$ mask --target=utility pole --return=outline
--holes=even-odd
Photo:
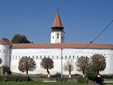
[[[63,78],[63,61],[62,58],[63,60],[62,51],[63,49],[61,47],[61,78]]]

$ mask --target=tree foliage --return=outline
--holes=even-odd
[[[82,71],[82,72],[84,76],[86,68],[89,63],[89,58],[86,56],[82,56],[77,59],[77,63],[78,69],[76,70],[81,71]]]
[[[92,61],[91,63],[95,65],[96,65],[97,69],[98,74],[100,72],[98,71],[103,71],[106,67],[106,60],[104,56],[100,54],[95,54],[91,57]]]
[[[96,65],[94,64],[89,64],[86,69],[86,76],[88,79],[100,84],[103,84],[101,83],[105,80],[100,76],[98,76],[98,74],[97,70],[98,70]]]
[[[69,71],[69,79],[71,76],[71,71],[75,70],[74,69],[74,67],[71,61],[67,61],[65,65],[64,66],[64,70]]]
[[[12,39],[11,42],[14,43],[30,43],[30,42],[25,35],[15,34]]]
[[[19,64],[18,69],[23,72],[27,72],[25,73],[28,74],[28,71],[32,71],[36,69],[36,64],[34,60],[33,59],[33,58],[26,57],[22,57],[19,62]]]
[[[50,58],[43,58],[40,64],[44,69],[46,69],[48,74],[50,75],[49,69],[51,69],[55,66],[52,64],[54,64],[53,60]],[[48,77],[49,77],[49,76],[48,75]]]
[[[90,80],[94,80],[97,76],[97,66],[93,64],[89,64],[86,68],[86,77]]]

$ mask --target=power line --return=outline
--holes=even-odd
[[[79,54],[82,50],[86,49],[94,42],[104,33],[113,22],[113,20],[111,20],[109,24],[96,36],[91,42],[90,40],[90,43],[85,46],[87,47],[85,47],[78,52]]]
[[[101,31],[103,32],[98,33],[100,34],[96,36],[90,43],[92,43],[96,41],[108,28],[113,22],[113,20]]]

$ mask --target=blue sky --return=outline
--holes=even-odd
[[[24,35],[26,35],[29,40],[35,43],[50,43],[50,35],[51,27],[53,23],[56,14],[56,10],[58,6],[59,7],[60,15],[62,22],[64,26],[65,36],[65,42],[68,43],[80,42],[83,43],[88,43],[94,39],[110,22],[112,19],[113,21],[113,0],[0,0],[0,38],[4,37],[9,39],[10,41],[12,37],[12,36],[18,33]],[[95,42],[96,43],[104,43],[113,44],[113,22],[108,28]]]

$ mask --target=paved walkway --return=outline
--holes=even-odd
[[[113,80],[104,80],[104,83],[113,83]]]

